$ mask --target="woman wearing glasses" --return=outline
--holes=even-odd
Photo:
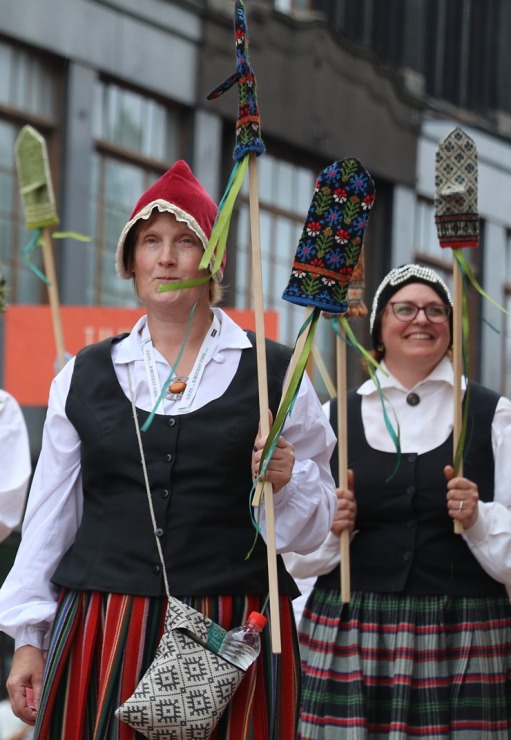
[[[306,606],[300,626],[303,676],[303,697],[299,738],[303,740],[440,738],[508,740],[511,734],[511,608],[508,595],[511,591],[511,401],[471,382],[464,396],[469,409],[462,477],[453,474],[453,370],[449,355],[452,333],[452,306],[448,288],[434,270],[411,263],[391,271],[380,284],[373,301],[370,326],[375,358],[381,363],[375,381],[369,380],[348,395],[348,440],[349,490],[337,488],[338,510],[332,529],[321,549],[308,556],[294,556],[290,571],[297,577],[319,576]],[[340,604],[339,535],[345,528],[351,532],[351,603]],[[461,522],[463,534],[454,534],[453,520]],[[336,424],[336,406],[331,403],[331,422]],[[331,464],[336,478],[337,457],[334,451]]]

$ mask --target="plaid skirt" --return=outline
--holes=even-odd
[[[304,740],[407,740],[412,738],[472,740],[509,740],[511,736],[511,607],[508,599],[353,593],[349,604],[341,604],[339,591],[317,588],[310,594],[300,625],[299,636],[302,661],[302,701],[298,739]]]
[[[143,736],[115,717],[116,708],[132,694],[138,682],[151,663],[163,631],[167,600],[125,595],[64,591],[59,602],[46,664],[42,695],[33,740],[144,740]],[[269,624],[263,631],[261,653],[258,659],[248,670],[234,697],[212,735],[210,740],[295,740],[298,719],[300,679],[298,646],[291,603],[287,597],[280,597],[281,614],[282,654],[276,655],[271,652]],[[263,598],[258,595],[247,596],[190,598],[182,599],[227,629],[243,623],[250,612],[263,609]]]

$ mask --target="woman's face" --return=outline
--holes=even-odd
[[[419,311],[413,321],[407,322],[399,320],[394,314],[392,303],[402,302],[412,304],[421,308],[429,306],[443,307],[444,304],[437,293],[430,287],[421,283],[412,283],[397,291],[386,305],[381,319],[381,341],[385,349],[385,361],[391,371],[393,367],[398,368],[405,365],[409,367],[416,365],[419,372],[423,372],[424,376],[428,375],[445,355],[451,344],[449,319],[440,324],[429,321],[424,311]]]
[[[165,212],[154,215],[147,221],[140,224],[135,238],[132,267],[136,291],[140,299],[147,307],[176,305],[191,306],[201,294],[201,286],[197,287],[159,293],[158,288],[165,283],[188,280],[207,274],[207,270],[198,269],[204,252],[202,243],[196,234],[184,223],[177,220],[174,215]],[[202,293],[208,295],[207,289]]]

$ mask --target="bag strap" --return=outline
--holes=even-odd
[[[169,601],[175,601],[181,604],[178,600],[171,597],[161,543],[159,537],[156,535],[157,525],[152,499],[145,457],[138,418],[129,364],[127,365],[128,381],[132,410],[141,459],[147,498],[157,547],[161,563],[166,594]]]
[[[127,369],[130,398],[140,454],[148,503],[157,547],[162,569],[166,594],[168,599],[173,605],[173,612],[182,618],[189,616],[190,607],[170,595],[170,591],[168,581],[162,547],[160,540],[156,535],[157,524],[152,499],[145,457],[135,401],[130,369],[128,364]],[[266,597],[262,610],[263,614],[269,599],[269,593]]]

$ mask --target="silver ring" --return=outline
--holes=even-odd
[[[463,506],[464,504],[463,500],[461,500],[459,506],[459,511],[461,512],[463,510]]]

